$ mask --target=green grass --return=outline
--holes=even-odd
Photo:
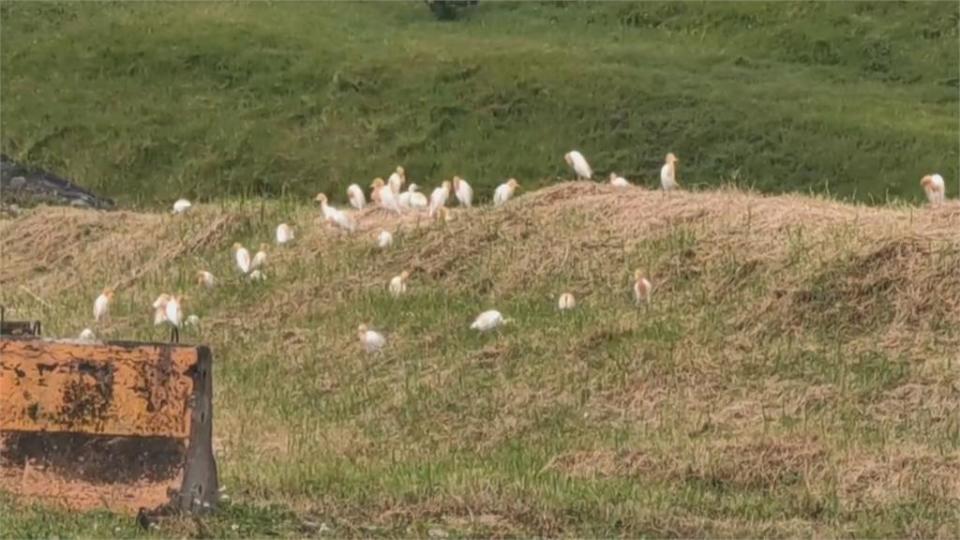
[[[398,231],[392,250],[374,250],[372,233],[341,239],[314,225],[315,208],[287,201],[200,206],[186,216],[66,212],[43,208],[19,221],[0,223],[8,267],[1,277],[0,300],[19,316],[42,318],[47,335],[71,337],[90,324],[90,305],[99,288],[159,261],[160,265],[117,293],[108,323],[95,328],[105,338],[158,340],[166,333],[151,326],[148,305],[162,291],[189,292],[187,312],[201,315],[202,329],[184,340],[208,343],[215,353],[215,431],[218,465],[232,503],[200,526],[191,520],[165,520],[157,536],[316,536],[322,523],[336,536],[425,536],[434,528],[453,535],[590,536],[953,536],[957,535],[956,476],[960,471],[960,431],[955,414],[957,314],[927,307],[912,292],[937,283],[948,305],[955,294],[960,253],[955,238],[915,230],[905,218],[912,208],[884,209],[882,222],[861,220],[851,208],[849,221],[803,223],[804,233],[769,223],[783,208],[824,203],[753,199],[758,230],[716,223],[671,224],[618,206],[598,210],[583,196],[563,208],[535,205],[536,193],[498,210],[483,208],[461,213],[448,226]],[[101,513],[67,515],[0,498],[0,529],[12,536],[132,536],[132,519]],[[298,226],[298,242],[287,249],[271,248],[267,283],[252,285],[236,278],[228,248],[235,240],[256,246],[282,219]],[[629,297],[631,269],[645,266],[657,282],[655,303],[638,311]],[[481,336],[467,329],[474,315],[493,306],[517,321],[501,331]],[[224,215],[231,219],[208,245],[167,260],[167,250],[195,237]],[[390,342],[384,354],[366,355],[355,340],[361,321],[385,332]],[[914,265],[882,303],[856,284],[878,281],[901,265]],[[748,195],[679,195],[694,215]],[[858,333],[838,328],[833,300],[825,289],[863,317]],[[386,293],[386,281],[405,267],[414,269],[408,295],[395,300]],[[222,281],[210,292],[191,284],[198,268],[208,268]],[[562,315],[555,308],[556,296],[566,289],[577,293],[578,309]],[[636,191],[623,201],[661,201],[661,194]],[[877,252],[906,253],[907,259],[875,258]],[[914,339],[902,334],[905,319],[917,330]],[[16,272],[24,262],[47,269]],[[70,265],[58,264],[62,253],[73,253]],[[25,243],[17,231],[38,234]]]
[[[98,4],[5,2],[2,7],[3,151],[21,160],[53,169],[128,205],[165,206],[178,196],[210,201],[227,196],[333,193],[339,200],[348,182],[366,183],[402,162],[412,180],[428,187],[457,173],[474,182],[482,199],[505,177],[517,176],[527,188],[548,183],[565,173],[561,155],[572,148],[581,148],[600,175],[615,170],[642,184],[656,185],[658,168],[667,150],[681,156],[681,181],[692,188],[730,182],[770,192],[811,191],[867,202],[920,198],[919,177],[935,170],[945,176],[953,194],[960,171],[958,148],[958,6],[950,2],[497,3],[484,2],[453,23],[436,21],[421,2],[398,3]]]

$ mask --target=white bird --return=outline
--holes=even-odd
[[[330,220],[332,216],[334,208],[328,204],[327,198],[324,193],[318,193],[313,200],[321,205],[321,212],[323,216],[324,220]]]
[[[366,204],[366,199],[363,190],[358,184],[354,183],[347,188],[347,193],[348,199],[351,205],[358,210],[362,210]]]
[[[406,292],[406,281],[409,276],[409,272],[404,270],[401,274],[394,277],[390,280],[388,288],[391,295],[396,298]]]
[[[95,321],[98,322],[108,315],[109,305],[114,293],[113,289],[108,287],[103,289],[100,295],[95,299],[93,311]]]
[[[294,239],[295,235],[293,228],[286,223],[282,223],[277,226],[275,234],[276,243],[279,245],[283,245],[290,242]]]
[[[381,207],[399,214],[401,213],[401,208],[397,200],[397,196],[393,192],[391,188],[386,187],[382,178],[376,178],[371,185],[372,191],[371,198],[379,203]]]
[[[325,220],[351,233],[355,229],[355,225],[352,219],[344,212],[329,205],[325,194],[321,193],[314,197],[316,201],[320,203],[322,212],[324,216]]]
[[[592,177],[593,171],[582,153],[576,150],[573,150],[563,155],[566,162],[574,171],[578,179],[583,179],[590,180]]]
[[[250,272],[251,268],[251,257],[249,251],[239,243],[235,243],[233,246],[233,250],[235,255],[235,261],[237,267],[241,273],[246,274]]]
[[[154,325],[159,325],[167,322],[166,309],[167,304],[172,297],[166,293],[161,293],[156,299],[152,305],[154,312]]]
[[[393,236],[390,232],[382,229],[378,235],[377,242],[378,248],[384,249],[392,245],[393,240]]]
[[[452,185],[453,187],[454,193],[461,206],[470,207],[472,203],[473,191],[470,185],[463,179],[458,176],[454,176]]]
[[[928,200],[931,205],[935,205],[945,201],[945,182],[941,174],[925,175],[921,180],[921,184]]]
[[[172,335],[171,340],[175,342],[179,342],[179,330],[183,322],[183,318],[181,306],[181,300],[185,299],[185,297],[170,296],[165,304],[164,309],[166,322],[170,324],[172,329]]]
[[[182,323],[182,314],[181,303],[182,297],[170,296],[169,297],[164,307],[166,319],[166,321],[175,327],[179,328]]]
[[[255,254],[251,262],[250,267],[251,270],[256,269],[262,266],[266,263],[267,259],[267,255],[266,250],[269,246],[263,242],[260,246],[260,250]]]
[[[187,199],[181,198],[176,201],[173,205],[173,214],[179,214],[187,212],[192,206],[191,202]]]
[[[617,187],[629,187],[631,184],[624,177],[620,176],[613,172],[611,172],[609,177],[610,185]]]
[[[560,295],[558,303],[558,308],[561,310],[566,310],[573,309],[576,304],[575,299],[572,293],[567,292]]]
[[[388,179],[388,184],[394,195],[400,195],[402,187],[405,182],[405,172],[403,166],[398,166]]]
[[[79,335],[79,339],[83,341],[96,341],[96,336],[93,331],[89,328],[85,328]]]
[[[451,181],[444,180],[440,187],[434,189],[430,196],[429,205],[429,216],[433,217],[438,210],[446,205],[451,189]]]
[[[260,270],[255,270],[250,273],[248,277],[250,281],[262,281],[266,279],[266,275]]]
[[[215,278],[213,274],[208,271],[201,270],[197,272],[197,283],[209,288],[215,287]]]
[[[397,202],[400,207],[405,209],[410,208],[410,199],[411,195],[417,188],[416,184],[411,184],[408,188],[408,190],[400,193],[396,198]]]
[[[636,304],[640,304],[643,302],[649,302],[652,289],[652,285],[650,281],[644,277],[641,270],[636,270],[634,277],[635,277],[635,281],[633,287],[634,296]]]
[[[662,189],[666,191],[671,190],[678,189],[679,185],[677,181],[677,176],[676,165],[679,161],[677,157],[671,152],[666,155],[665,162],[661,169],[660,176]]]
[[[511,321],[511,319],[504,318],[498,310],[489,310],[480,314],[471,325],[470,328],[483,332],[492,330]]]
[[[519,188],[519,185],[515,178],[510,178],[507,182],[500,185],[495,189],[494,193],[493,202],[494,206],[500,206],[507,202],[513,195],[515,190]]]
[[[418,191],[418,185],[411,183],[406,193],[408,197],[407,206],[415,210],[420,210],[428,208],[428,202],[427,197]]]
[[[386,338],[380,333],[369,329],[366,325],[362,324],[358,326],[358,336],[362,345],[363,345],[367,353],[379,352],[386,344]]]

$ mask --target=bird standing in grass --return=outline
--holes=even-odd
[[[164,307],[166,321],[171,325],[171,341],[175,343],[179,343],[179,330],[183,321],[181,301],[187,299],[184,297],[170,296]]]
[[[315,201],[319,202],[321,206],[321,210],[325,220],[346,231],[351,232],[355,229],[355,225],[347,214],[335,208],[328,204],[326,194],[320,193],[315,197]]]
[[[215,286],[215,278],[213,274],[208,271],[203,270],[199,270],[196,275],[197,279],[197,283],[202,285],[207,288],[211,288]]]
[[[362,210],[366,206],[366,201],[363,190],[358,184],[354,183],[347,188],[347,195],[351,206],[358,210]]]
[[[617,187],[628,187],[631,185],[628,180],[623,177],[618,175],[614,172],[611,172],[609,178],[609,182],[612,186]]]
[[[186,199],[182,198],[174,202],[172,213],[175,214],[181,214],[187,212],[192,206],[191,202]]]
[[[404,271],[390,280],[388,288],[391,295],[396,298],[405,293],[407,288],[406,283],[409,276],[409,271]]]
[[[455,196],[459,202],[461,206],[470,208],[472,204],[473,191],[472,187],[463,179],[458,176],[454,176],[452,184]]]
[[[371,353],[380,351],[386,345],[386,338],[380,333],[370,329],[364,324],[359,325],[357,333],[361,343],[366,351],[366,352]]]
[[[382,208],[400,214],[401,209],[397,200],[397,196],[393,193],[392,189],[386,186],[381,178],[376,178],[371,185],[372,192],[371,199],[378,202]]]
[[[500,206],[506,203],[514,194],[515,190],[519,188],[519,185],[516,179],[510,178],[508,181],[498,186],[494,192],[493,202],[494,206]]]
[[[416,210],[426,209],[428,206],[428,202],[427,197],[418,191],[418,185],[411,183],[408,188],[407,195],[408,193],[408,200],[407,204],[409,208]]]
[[[945,182],[942,176],[938,174],[925,175],[921,180],[921,185],[930,204],[935,205],[942,203],[945,199]]]
[[[451,181],[444,180],[440,186],[434,189],[430,196],[428,216],[433,217],[438,210],[446,205],[451,189]]]
[[[96,336],[93,331],[89,328],[85,328],[79,335],[79,340],[84,341],[96,341]]]
[[[635,281],[634,282],[633,289],[635,301],[637,305],[649,302],[652,289],[652,285],[650,281],[644,277],[642,270],[636,270],[634,276]]]
[[[166,306],[172,296],[166,293],[162,293],[157,297],[152,305],[154,312],[154,325],[160,325],[167,321],[166,312]]]
[[[377,238],[377,244],[379,248],[384,249],[392,245],[393,240],[393,236],[390,232],[385,230],[381,230]]]
[[[592,179],[593,171],[582,153],[576,150],[573,150],[563,155],[566,162],[575,172],[577,179],[581,179],[588,180]]]
[[[414,208],[413,199],[415,195],[419,196],[417,201],[419,204],[419,198],[424,196],[417,192],[418,188],[416,184],[412,183],[408,185],[408,189],[397,196],[397,201],[400,207],[407,209]]]
[[[250,267],[251,270],[259,268],[265,264],[267,260],[267,255],[266,250],[269,246],[265,243],[261,243],[260,249],[254,256],[251,262]]]
[[[295,236],[293,228],[286,223],[282,223],[277,226],[275,234],[275,240],[278,245],[283,245],[288,243],[292,241]]]
[[[404,168],[401,166],[397,166],[394,172],[388,177],[388,184],[394,195],[398,195],[401,193],[402,187],[406,180]]]
[[[575,299],[572,293],[566,292],[561,294],[558,301],[558,308],[561,310],[569,310],[574,308],[576,304]]]
[[[679,188],[679,185],[677,181],[677,164],[679,161],[677,157],[671,152],[666,155],[665,162],[661,169],[660,175],[661,181],[661,186],[664,191],[674,190]]]
[[[471,325],[470,328],[483,332],[489,331],[511,322],[511,319],[504,318],[500,312],[496,310],[489,310],[480,314]]]
[[[233,245],[233,248],[236,265],[239,270],[242,274],[248,274],[251,269],[251,257],[249,252],[243,245],[238,242]]]
[[[95,300],[93,309],[94,321],[99,322],[108,315],[109,309],[109,305],[114,293],[113,289],[108,287],[103,289],[100,295]]]

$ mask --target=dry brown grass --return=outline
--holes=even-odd
[[[82,285],[91,287],[91,277],[103,275],[107,269],[124,268],[124,275],[114,281],[101,281],[100,287],[110,286],[119,291],[131,286],[146,274],[159,271],[188,255],[222,247],[243,221],[242,215],[208,208],[199,209],[187,221],[171,215],[127,212],[102,212],[59,207],[41,207],[15,220],[0,220],[0,250],[3,254],[3,267],[0,273],[0,285],[23,286],[44,297],[61,290]]]
[[[377,208],[357,212],[358,232],[348,236],[318,222],[314,208],[298,210],[298,242],[290,248],[276,251],[277,261],[330,257],[343,241],[373,244],[374,234],[382,228],[416,236],[416,243],[378,256],[378,265],[362,269],[337,287],[347,289],[383,279],[383,268],[410,268],[447,287],[466,288],[502,297],[536,286],[542,274],[563,273],[573,291],[587,298],[601,287],[618,290],[626,285],[624,274],[636,263],[640,242],[653,242],[681,232],[692,237],[690,248],[677,255],[642,261],[660,291],[669,291],[675,281],[700,277],[708,294],[718,298],[750,281],[762,283],[764,275],[776,277],[763,306],[768,315],[738,321],[739,332],[790,331],[811,322],[808,317],[830,317],[870,312],[879,295],[888,297],[886,346],[908,340],[919,325],[960,323],[960,273],[955,271],[960,252],[960,203],[951,202],[938,208],[882,208],[857,206],[799,196],[761,196],[732,191],[669,194],[637,188],[624,191],[593,183],[569,182],[523,196],[501,210],[454,210],[455,220],[441,226],[413,213],[398,218]],[[16,220],[0,220],[0,246],[4,254],[0,284],[25,287],[42,297],[65,286],[89,285],[102,267],[124,267],[125,275],[113,284],[121,288],[133,285],[137,279],[191,255],[213,250],[228,253],[232,237],[256,219],[256,208],[223,211],[202,205],[184,219],[169,215],[87,211],[65,208],[39,208]],[[307,293],[321,301],[333,299],[327,286],[321,289],[287,289],[263,306],[266,313]],[[844,306],[842,314],[831,315],[808,303],[823,300]],[[798,243],[817,260],[790,258]],[[736,270],[715,279],[717,266],[735,262]],[[492,279],[472,271],[478,264],[495,270]],[[752,320],[764,321],[760,329]]]
[[[742,520],[678,507],[669,511],[611,500],[604,510],[629,521],[621,530],[638,534],[743,535],[759,529],[774,535],[832,535],[843,529],[818,518],[834,497],[841,511],[864,511],[927,500],[942,506],[957,498],[957,456],[949,450],[960,402],[955,371],[960,350],[960,203],[934,208],[872,208],[796,196],[765,197],[739,192],[665,193],[579,182],[563,184],[519,197],[501,209],[454,210],[450,223],[395,217],[376,209],[359,212],[359,231],[349,236],[319,223],[313,206],[199,206],[186,217],[41,208],[0,224],[0,299],[29,314],[40,303],[70,331],[86,322],[93,295],[106,284],[120,285],[129,304],[105,329],[125,337],[149,324],[136,307],[209,265],[224,285],[199,295],[206,339],[218,353],[217,423],[219,456],[232,482],[249,486],[248,496],[286,503],[304,513],[329,513],[349,521],[400,530],[427,522],[486,535],[563,535],[586,509],[549,483],[554,476],[594,487],[625,480],[662,489],[661,505],[685,504],[680,488],[770,496],[790,510]],[[298,480],[333,462],[362,478],[363,471],[412,466],[467,455],[481,465],[447,473],[430,492],[371,494],[384,486],[370,479],[361,503],[298,488]],[[243,284],[231,267],[230,244],[269,241],[280,220],[296,226],[298,239],[289,247],[271,248],[265,285]],[[482,340],[464,330],[481,307],[506,305],[519,312],[520,325]],[[543,455],[528,478],[505,477],[498,456],[518,440]],[[379,326],[389,317],[389,351],[381,357],[359,354],[353,330],[359,321]],[[638,266],[652,276],[655,302],[645,311],[632,306],[629,280]],[[411,305],[378,298],[390,276],[411,269]],[[553,308],[560,288],[576,293],[579,309],[556,320]],[[383,227],[395,233],[393,249],[377,251],[374,236]],[[363,537],[372,531],[351,524],[343,531]],[[939,529],[922,526],[917,532],[935,536]],[[429,324],[418,325],[412,315],[428,316]]]

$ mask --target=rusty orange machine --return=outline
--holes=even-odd
[[[0,335],[0,489],[22,499],[53,503],[73,509],[103,508],[128,514],[141,508],[196,513],[213,508],[218,498],[217,470],[212,448],[212,358],[209,348],[160,343],[124,342],[83,342],[76,340],[54,340],[25,335]]]

